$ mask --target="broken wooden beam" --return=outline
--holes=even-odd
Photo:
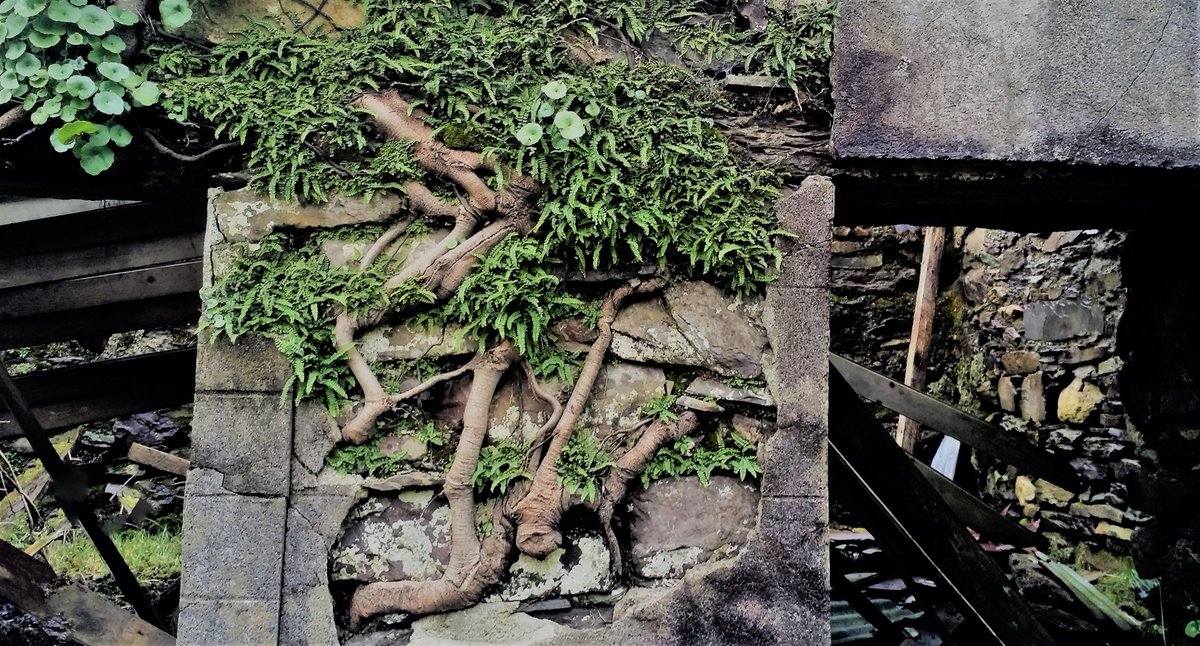
[[[1020,471],[1036,475],[1072,491],[1079,492],[1084,488],[1078,476],[1069,464],[994,425],[872,371],[848,359],[831,353],[830,358],[831,366],[859,396],[874,401],[887,408],[912,418],[924,425],[947,435],[1014,466]]]
[[[1040,549],[1048,549],[1050,543],[1046,537],[1031,531],[1006,518],[982,501],[931,467],[912,457],[912,462],[917,469],[942,497],[947,504],[964,524],[990,540],[1010,544],[1017,547],[1036,547]]]
[[[176,642],[173,637],[95,592],[74,584],[60,587],[58,578],[49,565],[0,540],[0,598],[43,620],[60,619],[55,625],[67,633],[66,637],[86,646],[108,646],[114,644],[134,646],[170,646]]]
[[[916,390],[922,390],[925,385],[937,298],[940,263],[944,248],[945,229],[941,227],[927,227],[925,231],[923,250],[904,380],[904,384]],[[902,415],[899,420],[895,436],[898,444],[911,454],[915,449],[920,431],[920,423],[913,419]]]
[[[130,447],[128,455],[129,460],[161,471],[185,477],[190,465],[189,460],[153,448],[139,443],[134,442]]]

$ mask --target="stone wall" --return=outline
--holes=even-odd
[[[284,390],[291,369],[268,340],[257,338],[200,344],[192,461],[186,493],[179,643],[301,643],[448,638],[499,643],[537,639],[549,643],[726,643],[745,639],[782,644],[803,633],[805,644],[828,641],[827,475],[825,462],[829,227],[833,206],[832,183],[814,176],[779,205],[781,222],[798,236],[784,241],[783,275],[762,297],[735,300],[706,282],[676,282],[658,298],[631,305],[615,321],[616,338],[582,423],[604,438],[635,430],[644,402],[674,391],[680,406],[702,412],[709,432],[735,434],[757,444],[761,480],[715,474],[706,488],[694,477],[661,479],[636,492],[617,512],[624,529],[628,579],[614,580],[602,534],[587,514],[566,514],[564,546],[541,560],[522,555],[511,562],[504,580],[476,608],[423,619],[392,614],[368,627],[385,632],[354,636],[345,625],[346,594],[363,582],[438,578],[448,560],[448,516],[438,472],[420,461],[433,447],[398,446],[411,458],[410,471],[386,479],[341,474],[326,462],[341,436],[336,422],[320,404],[294,401]],[[273,230],[294,232],[381,219],[395,206],[312,209],[271,202],[245,192],[215,193],[211,199],[206,276],[210,283],[224,273],[239,250]],[[365,354],[380,366],[417,359],[469,357],[476,349],[452,330],[397,327],[375,330],[360,341]],[[547,413],[521,380],[505,379],[493,400],[488,441],[532,436]],[[432,393],[431,410],[450,411],[461,406],[465,388],[453,384]],[[330,240],[322,247],[331,262],[344,262],[362,251],[353,243]],[[588,343],[587,332],[568,325],[555,330],[564,345]],[[567,386],[547,379],[546,388],[558,392]],[[491,501],[480,497],[481,522]]]
[[[1124,366],[1116,335],[1126,309],[1127,288],[1123,270],[1127,233],[1113,230],[1090,230],[1027,234],[991,229],[957,228],[949,232],[943,260],[927,391],[947,402],[985,417],[1018,440],[1037,445],[1066,459],[1087,485],[1086,491],[1069,492],[980,454],[960,456],[958,480],[975,488],[1011,517],[1050,538],[1052,555],[1083,570],[1120,574],[1130,572],[1133,533],[1154,520],[1130,494],[1140,477],[1139,450],[1144,447],[1138,423],[1127,416],[1118,379]],[[894,378],[903,378],[921,248],[921,234],[908,227],[841,227],[834,227],[832,349]],[[916,451],[929,460],[943,436],[926,431]],[[1128,590],[1109,590],[1124,601],[1131,601]]]

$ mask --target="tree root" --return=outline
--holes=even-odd
[[[27,113],[22,107],[14,107],[0,115],[0,132],[24,120]]]
[[[626,495],[629,482],[641,475],[660,447],[689,434],[699,425],[696,412],[686,411],[674,422],[657,421],[650,426],[632,448],[611,467],[602,486],[597,512],[604,530],[606,543],[610,554],[610,570],[614,578],[620,578],[623,573],[623,561],[618,540],[612,527],[612,520],[616,506]]]
[[[612,292],[604,301],[598,325],[598,337],[593,343],[560,419],[551,432],[549,445],[541,459],[528,494],[516,505],[517,546],[524,553],[541,558],[561,546],[562,538],[558,525],[562,512],[563,491],[558,479],[557,463],[589,398],[613,337],[612,324],[623,302],[631,296],[647,294],[662,289],[667,282],[663,277],[656,277],[646,281],[635,281]]]

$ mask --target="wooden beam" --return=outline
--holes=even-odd
[[[203,232],[206,226],[205,202],[201,199],[194,202],[176,203],[141,203],[41,220],[30,221],[7,225],[0,228],[0,258],[9,258],[64,250],[105,245],[140,239],[172,236],[177,234]]]
[[[1072,491],[1082,491],[1083,487],[1078,476],[1067,463],[1036,447],[1029,445],[1023,438],[1007,433],[998,427],[876,373],[848,359],[831,353],[830,360],[832,367],[839,373],[858,395],[916,420],[922,424],[959,440],[975,448],[1007,462],[1022,471],[1036,475]]]
[[[914,465],[921,474],[935,489],[963,523],[991,540],[1020,547],[1036,547],[1043,550],[1049,547],[1048,539],[1019,525],[1004,517],[984,502],[915,457],[910,456]]]
[[[879,515],[867,527],[878,540],[887,534],[893,544],[907,544],[910,548],[894,557],[905,560],[918,556],[962,613],[981,628],[985,638],[992,643],[1010,646],[1029,644],[1055,644],[1053,639],[1006,577],[959,522],[942,498],[864,405],[850,385],[835,369],[830,372],[830,453],[832,472],[842,483],[839,487],[856,489],[882,511],[889,522],[881,522]]]
[[[57,624],[71,640],[87,646],[108,646],[114,644],[134,646],[172,646],[175,642],[173,637],[98,594],[78,585],[56,588],[58,578],[49,565],[0,540],[0,597],[19,608],[44,620],[59,619]]]
[[[21,287],[0,292],[0,319],[11,319],[120,303],[198,291],[202,281],[202,261],[196,260],[96,276]]]
[[[112,304],[63,312],[49,313],[9,320],[0,320],[0,349],[17,348],[69,340],[103,336],[124,331],[191,325],[198,321],[201,306],[198,291],[160,297]]]
[[[190,348],[40,372],[16,378],[16,384],[33,408],[35,416],[47,431],[62,430],[81,424],[186,404],[194,399],[195,348]],[[0,402],[0,439],[19,436],[10,411]]]
[[[85,212],[92,212],[135,203],[130,201],[110,200],[85,200],[42,198],[0,198],[0,226],[24,222],[58,217]]]
[[[190,466],[189,460],[135,442],[130,447],[128,454],[128,460],[165,472],[185,477]]]
[[[927,227],[925,231],[924,244],[907,359],[904,384],[916,390],[922,390],[925,385],[936,305],[940,265],[944,245],[945,229],[941,227]],[[898,444],[911,454],[915,449],[920,431],[920,423],[908,417],[900,416],[895,437]]]
[[[189,232],[160,237],[118,242],[62,251],[55,251],[0,259],[0,290],[71,279],[90,277],[140,268],[171,264],[202,259],[203,232]]]

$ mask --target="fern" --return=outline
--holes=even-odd
[[[718,433],[712,437],[712,447],[707,447],[693,437],[682,437],[669,446],[661,447],[641,475],[643,486],[648,486],[651,481],[664,477],[697,476],[702,486],[710,486],[712,472],[720,471],[732,473],[742,480],[757,476],[762,472],[757,460],[757,450],[755,444],[737,435],[732,435],[730,443],[723,434]]]
[[[556,465],[559,483],[570,493],[578,495],[585,503],[595,501],[598,497],[601,479],[604,473],[615,463],[611,458],[608,452],[594,433],[579,429],[574,432],[562,452]]]
[[[507,439],[493,445],[485,446],[481,449],[476,469],[471,478],[471,483],[480,490],[494,493],[504,493],[513,481],[531,477],[524,469],[524,463],[527,446]]]

